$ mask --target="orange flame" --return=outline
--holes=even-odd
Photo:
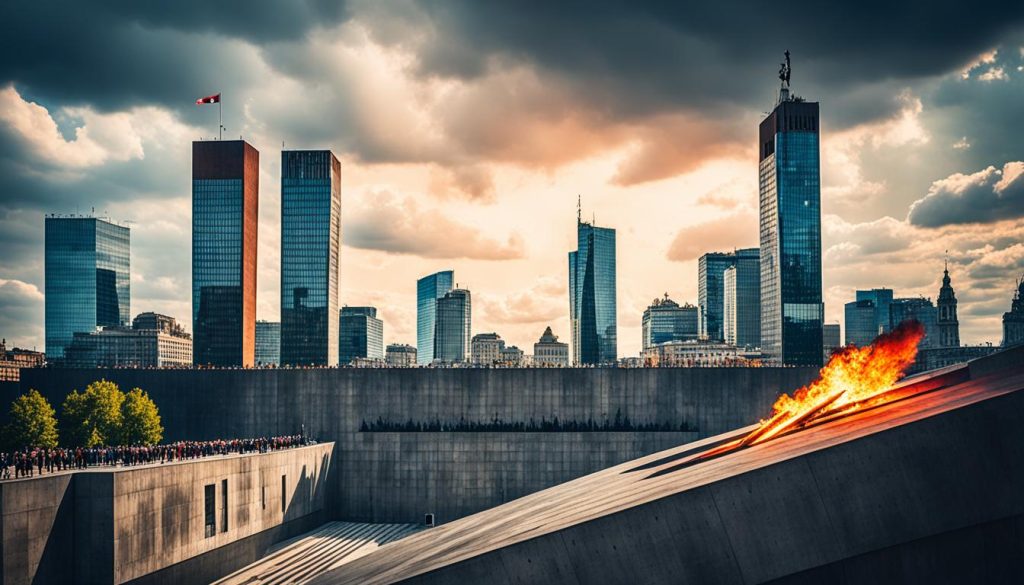
[[[814,419],[839,410],[850,411],[883,393],[902,377],[906,369],[916,358],[918,345],[924,334],[924,328],[918,321],[906,321],[891,332],[878,336],[871,345],[861,348],[850,346],[836,352],[822,370],[817,380],[793,393],[793,397],[784,394],[774,403],[772,416],[740,442],[739,446],[746,446],[760,443],[789,430],[799,427]]]

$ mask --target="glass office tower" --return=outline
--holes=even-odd
[[[280,364],[280,337],[281,327],[279,322],[257,321],[255,329],[255,359],[256,365],[268,366]]]
[[[375,307],[343,307],[340,312],[339,319],[339,365],[345,366],[358,358],[384,360],[383,333],[383,322],[376,317],[377,311]]]
[[[819,105],[790,95],[788,84],[788,66],[778,105],[761,123],[759,129],[759,170],[762,351],[770,362],[792,365],[821,365],[823,312],[821,266],[821,232],[819,142]]]
[[[341,229],[340,161],[329,151],[282,151],[281,171],[281,363],[287,365],[336,365],[338,358],[338,299]]]
[[[597,227],[578,218],[577,226],[578,238],[578,250],[569,253],[569,279],[570,315],[574,363],[578,365],[615,363],[617,359],[616,257],[616,233],[614,229]]]
[[[64,356],[64,349],[71,344],[75,332],[89,333],[100,327],[127,326],[130,321],[130,229],[126,226],[121,226],[98,218],[47,216],[45,220],[45,331],[46,353],[49,359],[58,360]]]
[[[726,269],[734,265],[735,261],[735,254],[714,252],[702,255],[698,261],[698,331],[700,338],[715,341],[724,341],[724,316],[723,293],[724,288],[723,275]]]
[[[455,289],[450,291],[436,301],[436,315],[434,343],[434,361],[449,363],[459,363],[468,361],[470,357],[471,329],[471,298],[470,291],[463,289]]]
[[[646,349],[665,342],[694,340],[698,339],[698,326],[697,307],[687,303],[682,306],[670,299],[666,293],[663,299],[655,299],[642,315],[642,348]]]
[[[228,367],[235,366],[252,367],[255,362],[256,267],[258,214],[259,152],[245,141],[193,141],[192,287],[194,346],[193,357],[195,364]]]
[[[417,281],[417,363],[421,365],[429,365],[434,359],[434,347],[435,323],[437,300],[453,289],[454,281],[454,271],[448,270],[426,276]]]

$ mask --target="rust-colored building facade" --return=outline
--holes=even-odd
[[[242,140],[193,142],[193,240],[192,253],[194,364],[202,365],[253,367],[255,361],[255,329],[259,164],[259,153],[253,146]]]

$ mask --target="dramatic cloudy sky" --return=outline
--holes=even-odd
[[[641,310],[657,295],[696,302],[696,258],[705,251],[757,245],[756,124],[775,99],[778,63],[785,49],[793,51],[793,89],[821,105],[826,318],[838,322],[855,288],[888,286],[905,296],[937,294],[945,249],[960,302],[962,338],[968,343],[999,342],[1001,320],[1024,260],[1024,3],[935,1],[926,4],[798,2],[761,11],[727,0],[683,8],[680,3],[411,1],[180,1],[167,3],[102,0],[95,2],[5,2],[0,9],[0,336],[26,347],[43,345],[43,214],[90,211],[132,222],[132,313],[154,309],[190,322],[190,142],[216,134],[217,108],[193,105],[197,97],[223,91],[227,136],[242,136],[261,151],[258,317],[275,321],[279,312],[279,150],[285,147],[332,149],[343,160],[342,304],[378,306],[384,318],[386,342],[414,342],[415,279],[447,267],[473,292],[473,332],[495,331],[522,347],[531,347],[546,325],[568,338],[567,252],[574,247],[576,195],[582,195],[585,215],[618,230],[619,355],[639,351]]]

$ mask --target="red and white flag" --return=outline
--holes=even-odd
[[[201,98],[196,100],[196,105],[219,103],[220,101],[221,93]]]

